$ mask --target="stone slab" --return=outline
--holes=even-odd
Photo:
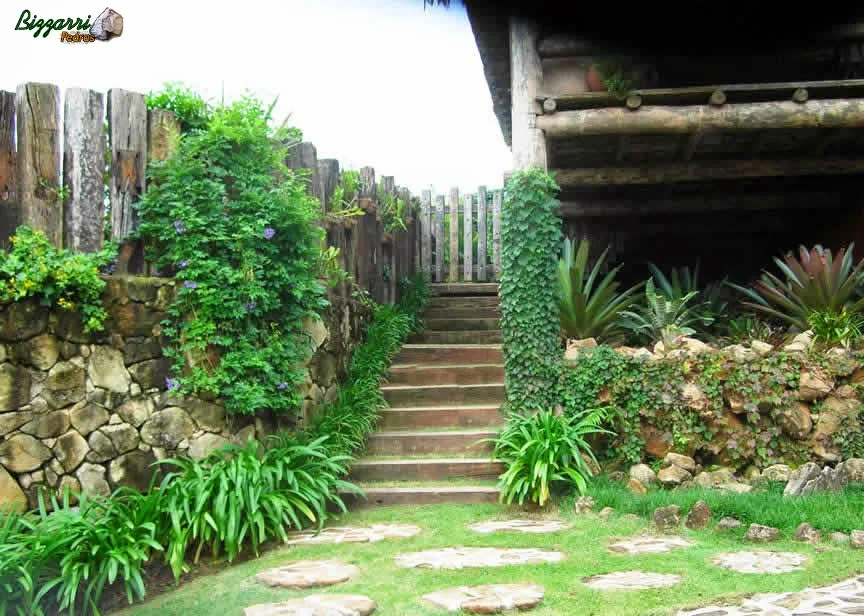
[[[592,576],[584,579],[583,583],[590,588],[598,590],[640,590],[672,586],[681,583],[681,575],[652,573],[635,570],[633,571],[624,571]]]
[[[310,544],[331,544],[376,542],[388,539],[406,538],[419,534],[422,529],[416,525],[398,524],[379,524],[366,527],[334,527],[324,528],[319,534],[314,530],[303,531],[288,533],[288,537],[285,543],[289,545]]]
[[[764,574],[778,574],[803,569],[803,565],[809,561],[808,556],[792,552],[761,551],[743,551],[717,554],[712,559],[712,564],[719,567],[732,570],[741,573]]]
[[[244,610],[244,616],[367,616],[373,613],[377,608],[376,602],[367,597],[360,595],[351,595],[323,594],[309,596],[277,603],[255,605]]]
[[[521,584],[495,584],[471,587],[465,586],[446,589],[424,595],[423,600],[450,612],[455,612],[462,610],[472,613],[495,613],[505,610],[526,610],[534,607],[540,603],[544,596],[544,587],[533,584],[523,583]]]
[[[620,541],[609,545],[608,549],[614,552],[633,554],[650,554],[667,553],[676,548],[682,548],[693,547],[694,543],[681,537],[674,536],[668,537],[661,537],[645,536]]]
[[[256,575],[255,580],[268,586],[301,589],[338,584],[346,581],[359,572],[357,567],[340,561],[332,560],[302,560],[285,564],[279,567],[264,571]]]
[[[395,556],[397,566],[408,568],[459,569],[478,567],[494,567],[558,562],[564,559],[565,555],[560,552],[532,548],[518,549],[513,549],[482,547],[450,547],[403,554]]]
[[[508,532],[508,531],[532,534],[542,534],[558,532],[568,529],[571,526],[560,520],[538,520],[512,519],[510,520],[500,520],[480,522],[469,525],[467,529],[483,534],[489,534],[499,532]]]

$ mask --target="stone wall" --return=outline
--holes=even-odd
[[[34,303],[23,302],[0,306],[0,507],[12,501],[19,509],[36,504],[38,490],[57,492],[67,488],[105,495],[118,486],[147,489],[155,460],[184,453],[197,459],[229,442],[238,442],[295,426],[297,418],[262,413],[255,417],[228,417],[218,400],[176,397],[165,390],[165,379],[170,373],[171,360],[163,356],[164,337],[160,325],[175,294],[173,279],[107,276],[103,300],[109,315],[104,332],[85,334],[77,313],[49,310]],[[322,401],[334,399],[354,344],[359,340],[370,313],[348,294],[334,294],[324,318],[306,323],[317,349],[308,364],[301,421],[307,420]]]

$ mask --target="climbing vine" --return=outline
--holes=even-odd
[[[508,404],[518,408],[548,408],[554,405],[556,388],[560,373],[560,354],[558,332],[557,256],[561,240],[561,224],[558,202],[555,197],[559,188],[549,174],[537,169],[515,171],[505,187],[501,226],[502,246],[502,270],[500,287],[503,339]]]

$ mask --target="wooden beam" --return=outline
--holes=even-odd
[[[512,148],[514,169],[523,169],[538,167],[545,169],[547,165],[545,135],[536,125],[537,115],[542,113],[542,103],[535,100],[542,78],[542,66],[536,47],[538,31],[536,24],[517,18],[511,18],[509,24],[510,46],[511,95]]]
[[[618,139],[616,154],[616,162],[621,163],[626,153],[628,141],[628,137],[625,135],[621,135]]]
[[[681,158],[686,161],[690,161],[701,142],[704,136],[704,131],[697,131],[691,134],[686,137],[682,145]]]
[[[630,167],[610,167],[550,170],[560,186],[581,186],[647,184],[658,184],[666,182],[684,182],[786,176],[832,175],[864,173],[864,159],[833,158],[809,159],[707,161],[692,163],[674,163],[650,166]]]
[[[790,101],[759,103],[731,104],[719,108],[703,105],[684,106],[678,107],[644,106],[636,112],[620,108],[560,111],[552,115],[536,117],[537,126],[545,131],[547,137],[559,138],[595,135],[676,134],[689,134],[700,130],[741,131],[773,129],[822,128],[864,128],[864,99],[832,99],[828,100],[813,100],[800,104]]]

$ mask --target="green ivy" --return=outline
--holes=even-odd
[[[105,284],[99,275],[100,268],[104,267],[116,256],[116,245],[109,244],[97,254],[74,254],[64,249],[59,249],[52,245],[45,234],[25,226],[19,226],[11,240],[12,248],[8,251],[0,251],[0,304],[34,298],[42,305],[81,313],[85,331],[102,330],[106,316],[101,297]]]
[[[146,105],[148,109],[161,109],[173,112],[180,126],[181,133],[188,133],[193,131],[206,129],[214,113],[214,107],[197,93],[179,82],[167,82],[161,90],[149,92],[146,97]]]
[[[556,387],[560,374],[559,324],[557,258],[562,236],[558,202],[555,197],[559,188],[549,174],[538,169],[516,171],[510,178],[505,188],[501,227],[502,247],[502,267],[500,290],[507,401],[516,408],[551,408],[556,402]]]
[[[316,223],[319,207],[316,199],[308,195],[303,179],[285,167],[285,142],[298,136],[297,129],[272,128],[269,109],[256,99],[249,97],[215,109],[205,128],[185,135],[171,159],[150,164],[150,187],[139,205],[142,222],[138,235],[145,239],[150,259],[162,273],[175,275],[179,290],[163,330],[173,346],[165,352],[174,360],[174,377],[165,384],[181,394],[205,392],[222,398],[228,413],[252,414],[261,409],[296,413],[301,405],[298,387],[303,381],[303,365],[311,348],[302,323],[325,307],[325,282],[319,279],[323,231]]]

